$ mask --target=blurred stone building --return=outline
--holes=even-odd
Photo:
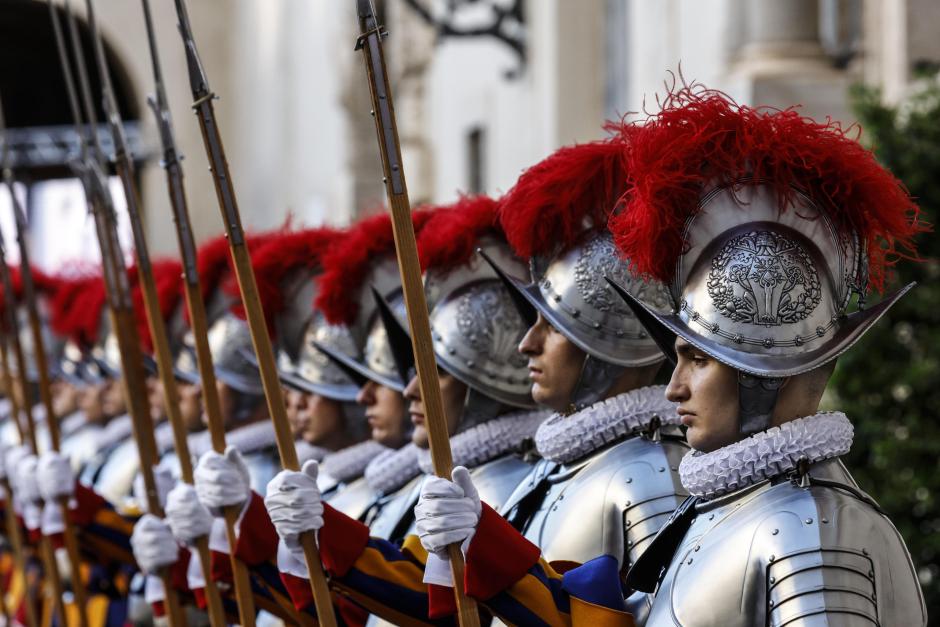
[[[676,74],[726,92],[742,103],[786,106],[801,104],[806,115],[850,122],[846,88],[858,80],[881,87],[888,100],[901,99],[918,68],[936,71],[940,60],[940,2],[920,0],[378,0],[378,10],[388,28],[387,51],[412,202],[448,202],[461,192],[504,193],[522,170],[561,145],[603,137],[603,120],[657,107],[656,100]],[[354,48],[358,29],[352,0],[188,0],[190,18],[213,89],[222,100],[216,104],[244,222],[251,229],[277,228],[291,215],[295,224],[342,223],[380,209],[384,196],[364,69]],[[0,0],[0,85],[21,191],[28,207],[37,262],[49,267],[73,258],[95,259],[95,243],[79,186],[71,177],[66,162],[77,150],[44,0]],[[153,85],[140,2],[129,0],[95,0],[123,112],[140,162],[139,174],[148,233],[154,252],[175,253],[175,238],[158,154],[156,130],[145,100]],[[151,0],[179,146],[183,153],[193,222],[199,240],[221,232],[221,222],[196,120],[192,114],[184,57],[172,1]],[[8,198],[0,191],[0,225],[12,248]],[[85,16],[84,1],[70,0],[78,16]],[[92,59],[86,31],[85,54]],[[113,187],[120,206],[122,191]]]

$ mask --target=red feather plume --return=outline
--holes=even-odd
[[[482,237],[489,234],[503,237],[498,218],[498,202],[487,196],[480,195],[461,198],[454,204],[437,208],[422,226],[417,244],[422,270],[432,268],[445,272],[470,262],[473,257]]]
[[[152,268],[161,317],[166,323],[173,314],[182,299],[182,266],[180,262],[174,259],[163,259],[152,263]],[[143,293],[136,266],[127,269],[132,286],[132,298],[137,328],[142,348],[148,353],[154,353],[154,347],[146,312]]]
[[[273,324],[273,319],[287,307],[282,289],[283,283],[291,272],[302,270],[312,272],[320,267],[321,257],[330,245],[339,235],[339,231],[331,228],[312,228],[291,232],[283,232],[272,236],[252,251],[251,258],[259,294],[269,327]],[[240,302],[233,309],[233,313],[243,319],[246,315]],[[229,283],[226,290],[233,296],[239,296],[237,285]]]
[[[385,256],[396,254],[390,214],[384,212],[360,221],[339,235],[322,257],[323,272],[318,279],[319,290],[314,306],[322,311],[329,323],[349,325],[353,323],[359,310],[360,289],[374,263]],[[433,213],[425,208],[412,211],[412,220],[416,234],[420,234],[421,228]]]
[[[744,177],[770,185],[776,192],[782,212],[798,187],[823,207],[843,232],[855,231],[868,250],[871,287],[882,290],[886,269],[900,258],[917,258],[913,237],[928,227],[918,219],[918,209],[901,182],[877,162],[873,154],[857,142],[858,128],[844,129],[836,122],[819,123],[800,115],[796,108],[782,110],[738,105],[725,95],[694,84],[677,89],[667,97],[661,112],[640,124],[626,123],[622,129],[631,135],[624,152],[624,167],[632,180],[623,211],[612,218],[610,225],[619,248],[630,259],[635,272],[669,282],[673,277],[677,258],[683,253],[683,228],[688,218],[696,212],[703,187],[735,182]]]
[[[566,249],[575,243],[587,228],[604,228],[627,185],[626,170],[623,163],[623,137],[619,135],[605,140],[564,147],[525,171],[506,195],[500,200],[499,217],[507,238],[515,253],[522,258],[542,256]]]
[[[82,347],[88,348],[98,342],[102,316],[107,299],[103,278],[98,274],[88,274],[60,280],[59,287],[50,301],[50,326],[55,333],[62,337],[68,337]]]

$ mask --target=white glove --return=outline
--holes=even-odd
[[[41,501],[42,497],[39,488],[37,477],[37,470],[38,460],[36,455],[28,454],[21,458],[16,468],[16,490],[19,497],[23,503],[35,503]]]
[[[44,536],[50,536],[61,533],[65,530],[65,526],[62,507],[59,503],[53,502],[46,502],[42,508],[41,513],[40,525],[41,531]]]
[[[456,543],[463,543],[474,534],[482,512],[482,507],[477,490],[473,484],[468,471],[465,467],[459,466],[452,471],[453,481],[435,477],[429,479],[424,483],[418,503],[415,509],[417,533],[424,548],[429,552],[445,558],[447,546]]]
[[[75,479],[68,457],[58,452],[49,451],[41,455],[37,465],[37,478],[39,490],[43,499],[47,501],[55,501],[62,498],[70,498],[74,495],[75,487]]]
[[[221,508],[229,506],[242,506],[251,497],[250,478],[249,472],[240,452],[232,446],[228,446],[223,455],[211,450],[201,456],[194,473],[195,488],[200,501],[216,516],[221,515]]]
[[[18,478],[17,468],[21,460],[30,454],[29,450],[24,444],[11,447],[5,451],[5,455],[3,461],[5,476],[8,477],[12,487],[16,490],[16,482]]]
[[[180,481],[167,495],[165,512],[167,521],[175,537],[187,545],[192,545],[196,539],[208,535],[212,527],[213,517],[203,504],[199,500],[196,490],[192,485]]]
[[[170,468],[162,463],[153,467],[153,472],[157,495],[161,507],[165,507],[167,500],[167,496],[176,483],[176,480]],[[134,498],[141,510],[145,512],[149,512],[149,502],[147,495],[142,473],[138,472],[134,479],[133,488],[133,492]]]
[[[179,547],[167,523],[154,515],[144,514],[135,525],[130,541],[134,556],[140,569],[146,573],[154,573],[164,567],[174,564],[178,557]]]
[[[302,532],[319,530],[324,524],[323,514],[324,510],[320,491],[317,485],[318,463],[314,460],[307,460],[299,472],[283,470],[268,483],[266,496],[264,500],[266,508],[279,536],[288,548],[294,550],[299,548],[299,537]]]

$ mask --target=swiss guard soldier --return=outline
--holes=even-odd
[[[410,364],[396,360],[383,319],[392,310],[403,310],[403,298],[394,249],[393,231],[389,214],[382,214],[362,220],[349,229],[324,256],[316,303],[328,323],[344,325],[354,339],[358,356],[323,345],[315,345],[347,373],[358,385],[357,402],[364,408],[372,439],[385,447],[364,469],[364,483],[346,489],[333,496],[331,500],[339,510],[368,524],[374,534],[383,537],[400,530],[400,521],[411,516],[409,502],[417,496],[422,475],[418,462],[417,447],[411,442],[412,426],[403,392],[410,378]],[[413,213],[415,231],[419,233],[430,214],[427,210]]]
[[[663,359],[661,351],[604,280],[606,276],[617,277],[633,293],[656,308],[665,308],[669,298],[662,284],[632,279],[606,228],[608,215],[628,186],[621,155],[625,135],[608,140],[563,148],[524,173],[500,204],[500,221],[516,253],[530,260],[532,283],[527,284],[507,272],[501,272],[530,326],[518,349],[527,356],[534,399],[557,412],[540,426],[534,442],[542,459],[499,511],[550,559],[585,561],[599,554],[612,555],[621,569],[635,561],[686,494],[679,481],[677,467],[687,448],[681,438],[675,404],[664,398],[664,387],[651,385]],[[634,598],[637,612],[642,612],[643,595]]]
[[[920,229],[916,207],[899,182],[837,125],[812,123],[792,109],[781,111],[739,106],[720,93],[688,87],[668,98],[665,109],[636,131],[624,155],[636,185],[612,227],[622,251],[632,260],[637,271],[670,283],[675,301],[673,312],[663,313],[623,293],[652,336],[677,364],[666,395],[677,404],[693,450],[683,458],[679,475],[691,494],[626,577],[626,588],[654,593],[647,625],[711,626],[857,624],[926,625],[926,611],[911,559],[898,532],[875,502],[859,488],[839,459],[852,446],[853,426],[841,412],[819,412],[818,405],[837,359],[911,287],[904,287],[870,308],[850,309],[854,295],[863,306],[868,288],[882,288],[886,264],[898,256],[914,256],[912,238]],[[473,536],[467,557],[468,592],[511,616],[523,605],[537,616],[547,612],[523,600],[524,590],[557,607],[573,608],[567,619],[581,624],[573,609],[589,603],[594,614],[624,610],[616,571],[603,575],[603,556],[563,575],[559,605],[533,577],[522,577],[530,567],[557,578],[533,548],[504,528],[493,534],[493,518],[486,515],[457,533],[443,519],[426,521],[450,540]],[[521,567],[496,584],[492,577],[481,587],[473,574],[493,568],[479,557],[498,545],[502,558]]]
[[[454,460],[469,469],[484,498],[499,505],[508,496],[531,467],[522,454],[547,412],[534,410],[523,359],[515,349],[526,328],[513,303],[509,291],[489,265],[475,251],[479,247],[509,267],[523,269],[522,263],[513,257],[498,226],[495,200],[476,196],[436,210],[422,226],[416,243],[424,269],[435,352],[440,370],[442,396]],[[396,614],[386,612],[397,596],[401,602],[393,611],[427,617],[427,600],[404,587],[421,588],[425,554],[412,534],[404,542],[404,554],[388,572],[367,567],[336,571],[343,591],[384,617],[394,621]],[[302,556],[295,552],[299,533],[320,528],[324,510],[316,489],[314,464],[307,464],[302,472],[283,471],[269,486],[265,503],[282,539],[280,561],[283,570],[306,577]],[[320,540],[322,554],[370,555],[373,563],[378,555],[401,555],[395,549],[373,537],[374,553],[363,544],[365,527],[327,506],[330,529]],[[413,375],[405,391],[414,427],[413,441],[419,448],[421,471],[426,475],[432,471],[418,379]],[[392,314],[385,317],[389,342],[401,361],[411,357],[411,345],[405,328]],[[307,581],[290,587],[296,602],[311,602]],[[400,528],[389,537],[394,540],[414,532],[412,514],[399,522]],[[411,510],[418,497],[408,503]]]

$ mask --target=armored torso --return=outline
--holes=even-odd
[[[833,625],[926,626],[926,611],[911,559],[899,534],[891,522],[868,502],[846,489],[817,485],[801,486],[784,478],[765,482],[698,504],[693,522],[674,556],[654,599],[647,626],[723,627]],[[818,479],[857,489],[855,482],[838,458],[812,465],[809,470],[810,481]]]
[[[531,541],[540,547],[545,559],[584,562],[605,554],[614,556],[622,565],[632,563],[688,493],[681,486],[676,470],[688,447],[674,438],[655,441],[643,436],[635,436],[574,462],[563,465],[541,459],[512,495],[501,512]]]

